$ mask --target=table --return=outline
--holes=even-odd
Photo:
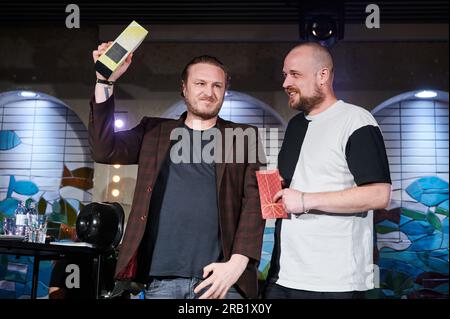
[[[32,287],[31,292],[31,299],[36,299],[37,295],[37,290],[39,271],[39,267],[40,261],[47,260],[55,260],[68,257],[88,257],[93,258],[95,271],[95,295],[97,299],[100,295],[100,286],[101,262],[103,251],[97,248],[66,245],[60,245],[24,242],[24,241],[0,238],[0,254],[4,254],[20,256],[29,256],[34,257],[33,262]]]

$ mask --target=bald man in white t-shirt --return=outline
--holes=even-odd
[[[349,104],[337,99],[333,90],[333,60],[328,50],[316,43],[304,43],[292,49],[285,58],[283,72],[285,80],[282,86],[289,97],[289,106],[302,112],[290,119],[278,160],[278,166],[286,187],[273,198],[283,203],[290,217],[276,221],[275,244],[264,296],[268,298],[324,299],[331,298],[349,299],[362,297],[364,291],[374,288],[372,255],[373,239],[372,229],[373,225],[372,210],[386,208],[390,202],[391,186],[389,167],[382,135],[377,123],[370,113],[361,107]]]

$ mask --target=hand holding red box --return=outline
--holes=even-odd
[[[284,218],[288,218],[287,212],[286,212],[282,203],[277,203],[273,202],[273,198],[277,192],[281,190],[281,177],[279,173],[278,169],[274,170],[265,170],[257,171],[256,174],[258,184],[261,206],[262,215],[263,219]]]

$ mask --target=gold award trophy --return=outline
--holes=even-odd
[[[128,27],[121,33],[107,50],[105,53],[100,56],[95,65],[95,70],[107,79],[111,76],[111,75],[127,57],[129,53],[134,52],[136,48],[140,45],[148,33],[148,31],[141,26],[136,21],[132,21]]]

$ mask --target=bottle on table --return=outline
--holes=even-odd
[[[36,209],[36,204],[32,201],[29,205],[27,212],[28,227],[27,230],[26,239],[30,242],[37,242],[38,232],[39,228],[38,219],[39,217],[38,212]]]
[[[15,218],[15,235],[18,236],[26,236],[27,234],[28,222],[27,214],[27,210],[25,206],[25,201],[24,203],[23,201],[19,203],[17,208],[16,209],[14,214]]]

